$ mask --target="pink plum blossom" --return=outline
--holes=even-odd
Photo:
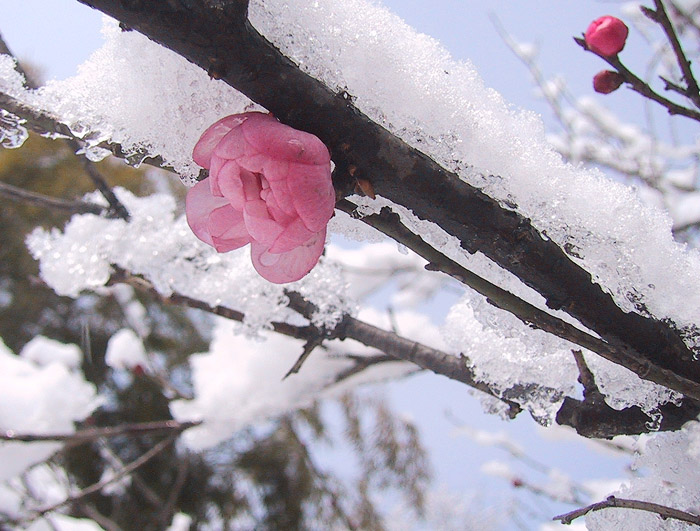
[[[584,35],[586,44],[589,49],[605,57],[609,57],[617,55],[624,47],[628,33],[628,27],[620,19],[608,15],[600,17],[592,22],[589,26]]]
[[[269,114],[250,112],[225,117],[208,128],[195,146],[193,156],[196,163],[210,170],[209,177],[199,182],[188,191],[186,202],[187,219],[194,235],[220,252],[231,251],[250,243],[252,264],[261,276],[273,283],[293,282],[308,274],[317,262],[324,248],[327,224],[334,211],[335,194],[331,179],[330,156],[327,148],[316,136],[284,125]]]

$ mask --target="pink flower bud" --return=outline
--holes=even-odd
[[[618,89],[624,81],[624,77],[619,73],[614,71],[604,70],[595,75],[593,79],[593,87],[596,92],[604,94],[608,94]]]
[[[603,16],[593,21],[589,26],[585,34],[585,42],[589,49],[603,56],[608,57],[616,55],[624,48],[625,42],[628,35],[628,27],[618,18],[611,16]]]
[[[315,266],[324,248],[327,224],[334,212],[335,194],[331,179],[330,156],[324,144],[315,136],[280,123],[270,114],[251,112],[222,118],[206,130],[194,148],[193,157],[198,164],[210,170],[209,177],[187,191],[186,212],[189,225],[198,238],[223,253],[250,244],[253,265],[261,276],[273,283],[285,283],[299,280]]]

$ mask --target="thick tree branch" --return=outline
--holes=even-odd
[[[360,218],[366,223],[410,248],[429,262],[425,269],[440,271],[447,274],[485,296],[489,303],[514,315],[526,325],[539,329],[583,347],[598,354],[608,360],[632,370],[640,377],[681,392],[690,397],[700,400],[700,385],[662,368],[641,360],[627,349],[612,345],[538,308],[470,271],[441,253],[412,232],[400,222],[399,216],[384,207],[378,214],[374,214]],[[354,213],[354,204],[346,200],[340,200],[336,207],[350,214]]]
[[[317,135],[330,147],[337,168],[335,184],[341,196],[350,193],[358,179],[369,181],[376,193],[411,209],[419,218],[430,220],[458,238],[468,252],[480,251],[544,296],[549,307],[566,311],[612,346],[630,351],[630,356],[655,364],[700,384],[700,366],[671,324],[648,317],[623,312],[600,286],[592,282],[591,275],[575,263],[552,241],[542,237],[529,220],[472,187],[362,114],[347,97],[337,94],[303,72],[252,27],[243,15],[242,2],[223,3],[237,8],[231,11],[208,2],[124,2],[117,0],[79,0],[116,18],[127,28],[137,30],[220,78],[272,112],[284,123]]]
[[[619,508],[640,510],[657,514],[663,520],[670,518],[700,526],[700,516],[676,509],[655,503],[637,500],[618,498],[611,496],[605,500],[571,512],[554,517],[553,520],[559,520],[564,524],[568,525],[574,520],[593,511],[597,511],[608,508]]]

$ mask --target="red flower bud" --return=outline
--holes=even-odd
[[[614,71],[604,70],[595,75],[593,79],[593,87],[596,92],[603,94],[608,94],[616,90],[620,87],[624,80],[623,76],[617,72]]]
[[[611,16],[603,16],[593,21],[589,26],[585,34],[585,42],[589,49],[603,56],[608,57],[616,55],[624,48],[625,42],[628,35],[628,27],[618,18]]]

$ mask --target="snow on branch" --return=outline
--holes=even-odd
[[[407,208],[419,219],[428,220],[456,239],[468,253],[481,252],[543,296],[549,308],[567,312],[613,348],[620,349],[649,369],[640,371],[645,377],[659,370],[673,376],[672,388],[689,395],[698,395],[691,389],[700,384],[700,367],[678,331],[689,323],[683,319],[667,318],[669,300],[638,286],[600,286],[609,281],[637,278],[639,273],[629,276],[611,271],[607,261],[619,259],[621,264],[645,247],[642,240],[628,248],[595,248],[597,236],[586,240],[572,239],[568,231],[585,233],[591,229],[572,227],[557,214],[549,217],[538,213],[532,190],[519,189],[514,196],[498,187],[516,174],[508,174],[523,156],[515,152],[511,162],[488,161],[478,157],[450,161],[442,150],[431,157],[435,142],[426,137],[425,152],[415,149],[422,139],[394,126],[367,99],[363,89],[342,88],[309,75],[304,69],[315,70],[323,79],[323,67],[305,62],[303,70],[276,46],[289,48],[299,62],[306,52],[283,40],[301,28],[288,29],[278,36],[269,18],[275,4],[251,4],[251,13],[257,23],[273,28],[271,34],[261,35],[245,16],[242,3],[128,4],[111,0],[83,1],[120,20],[123,29],[136,30],[174,51],[265,107],[284,123],[319,136],[330,149],[336,167],[334,184],[340,196],[353,192],[359,179],[370,184],[377,196]],[[555,182],[567,174],[589,186],[588,195],[596,188],[581,172],[573,176],[570,168],[548,162],[539,169]],[[466,146],[467,141],[475,144],[463,153],[477,152],[476,138],[463,138],[453,145],[450,135],[458,132],[444,129],[439,140],[446,146]],[[514,118],[505,114],[503,126],[485,120],[480,126],[506,127],[505,122]],[[642,280],[654,290],[671,284]],[[588,218],[594,223],[605,223],[597,211]],[[493,132],[498,141],[517,142]],[[655,230],[646,232],[644,238],[661,236]],[[307,15],[327,8],[304,8]],[[617,190],[604,201],[621,198]],[[655,219],[639,213],[645,224]],[[477,111],[471,121],[483,118]],[[391,119],[401,119],[392,109]],[[268,39],[281,39],[274,46]],[[497,169],[495,174],[480,167]],[[685,291],[697,292],[697,285]],[[613,254],[602,258],[599,252]],[[438,129],[448,123],[438,122]],[[687,379],[687,386],[677,379]],[[633,260],[628,267],[637,267]]]

